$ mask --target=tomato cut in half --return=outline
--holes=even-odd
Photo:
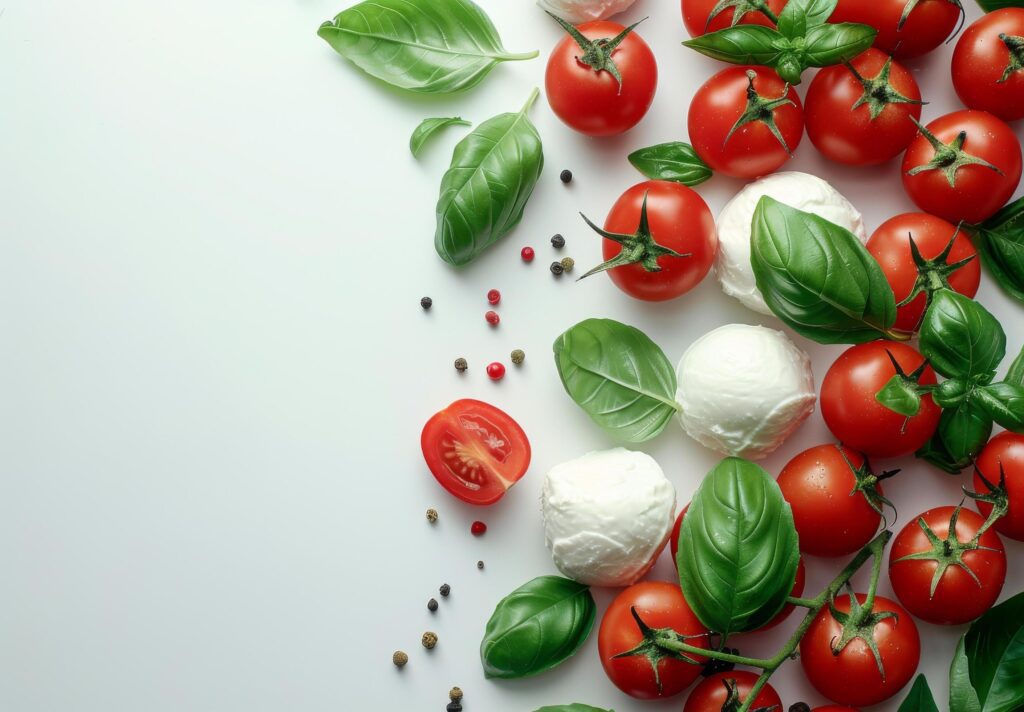
[[[471,399],[462,399],[453,403],[430,418],[424,427],[421,436],[421,447],[428,467],[441,486],[457,498],[473,505],[490,505],[501,499],[507,490],[522,478],[530,465],[531,449],[527,436],[517,422],[505,412],[485,402]]]

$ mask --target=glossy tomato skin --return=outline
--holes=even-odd
[[[690,694],[682,712],[722,712],[728,696],[725,680],[735,681],[741,701],[745,701],[759,676],[743,669],[713,674],[702,681]],[[781,699],[770,684],[766,684],[755,699],[751,709],[767,708],[779,712],[783,709]]]
[[[625,293],[637,299],[655,302],[675,299],[696,287],[709,273],[718,248],[717,234],[713,215],[700,195],[682,184],[666,181],[645,181],[630,188],[616,201],[605,221],[604,230],[615,233],[632,234],[638,229],[645,193],[647,197],[648,221],[655,243],[690,257],[663,256],[657,261],[662,270],[648,273],[640,263],[611,268],[608,273],[614,283]],[[603,242],[603,256],[606,261],[621,253],[622,245],[606,238]]]
[[[755,72],[754,87],[760,96],[769,100],[786,96],[792,103],[775,108],[773,112],[775,122],[790,151],[795,152],[803,136],[804,126],[803,108],[796,91],[784,83],[774,71],[763,67],[730,67],[713,76],[698,91],[691,102],[688,117],[689,136],[696,152],[714,171],[734,177],[753,178],[762,176],[777,170],[790,159],[791,155],[762,121],[752,121],[741,126],[729,137],[730,132],[747,108],[748,71]]]
[[[952,58],[952,76],[954,86],[961,100],[967,107],[988,112],[1006,121],[1013,121],[1024,118],[1024,70],[1013,71],[1002,81],[1004,75],[1011,63],[1011,55],[1008,47],[999,36],[1024,37],[1024,8],[1003,8],[986,14],[967,29],[958,42]]]
[[[578,132],[592,136],[608,136],[620,134],[635,126],[646,114],[653,100],[657,84],[658,74],[656,60],[649,46],[634,29],[614,51],[612,57],[622,77],[621,86],[610,72],[603,70],[598,72],[575,58],[583,53],[572,36],[566,35],[553,50],[548,62],[545,77],[546,94],[552,109],[563,122]],[[621,24],[607,21],[595,21],[581,24],[576,28],[589,39],[613,38],[625,28]]]
[[[981,277],[981,267],[977,252],[969,236],[963,230],[957,234],[956,226],[940,218],[924,213],[905,213],[889,219],[873,233],[866,246],[881,267],[898,303],[910,295],[917,279],[918,271],[913,259],[910,243],[912,237],[924,259],[937,259],[956,234],[957,236],[946,264],[953,264],[965,259],[974,259],[949,276],[949,284],[955,291],[972,298],[977,294]],[[927,296],[922,293],[910,303],[898,308],[894,329],[908,333],[917,332],[927,304]]]
[[[1000,518],[994,525],[995,530],[1008,537],[1018,541],[1024,541],[1024,435],[1004,431],[993,437],[977,457],[973,483],[975,492],[982,494],[990,491],[978,473],[980,471],[988,481],[998,486],[1000,475],[1000,464],[1005,474],[1009,508],[1007,514]],[[988,517],[992,509],[991,504],[979,501],[977,507],[983,516]]]
[[[839,0],[838,6],[829,21],[834,23],[845,22],[855,22],[869,25],[878,30],[874,46],[901,59],[921,56],[939,47],[955,30],[960,19],[962,11],[953,0],[921,0],[900,29],[900,21],[909,0]]]
[[[882,596],[876,596],[873,609],[875,613],[894,612],[898,617],[881,620],[875,627],[873,637],[879,651],[885,672],[884,681],[879,672],[875,658],[864,640],[856,638],[849,642],[838,655],[833,654],[832,643],[841,639],[843,626],[835,619],[827,605],[818,613],[800,644],[800,660],[808,680],[824,697],[842,705],[867,706],[879,703],[893,696],[911,680],[920,662],[920,636],[911,615],[897,603]],[[847,594],[836,598],[835,607],[841,614],[850,612],[850,599]],[[866,598],[865,594],[856,594],[862,604]]]
[[[421,434],[421,448],[428,467],[441,486],[458,499],[474,505],[489,505],[498,501],[527,471],[531,457],[530,443],[524,431],[511,416],[490,404],[472,399],[461,399],[429,418]]]
[[[706,636],[707,631],[687,604],[679,585],[666,582],[648,581],[635,584],[625,589],[612,601],[601,622],[598,637],[598,646],[601,662],[608,677],[622,692],[639,699],[661,699],[677,695],[691,685],[700,675],[705,658],[699,658],[700,665],[666,657],[658,663],[661,688],[657,684],[652,666],[644,656],[614,657],[619,654],[633,649],[641,642],[643,637],[631,613],[634,606],[644,622],[653,628],[670,628],[686,636]],[[705,648],[709,645],[707,637],[696,637],[688,641],[691,646]]]
[[[935,156],[935,151],[924,135],[916,136],[905,154],[902,165],[902,178],[906,192],[920,209],[954,223],[980,223],[1002,208],[1013,195],[1021,179],[1022,163],[1021,146],[1013,131],[1006,123],[987,112],[964,110],[943,116],[928,124],[927,128],[944,144],[949,145],[962,132],[966,133],[965,152],[995,166],[999,172],[983,165],[968,165],[960,167],[955,173],[955,186],[951,186],[943,170],[929,170],[910,176],[912,169],[929,164]]]
[[[696,37],[730,27],[734,17],[734,8],[730,7],[717,14],[709,23],[709,18],[712,12],[718,4],[720,0],[681,0],[681,10],[685,26],[692,37]],[[763,13],[755,11],[745,13],[738,24],[760,25],[767,27],[775,27],[770,19]],[[768,0],[767,5],[777,16],[785,6],[787,0]]]
[[[846,65],[836,65],[820,70],[811,82],[805,100],[805,118],[808,136],[817,149],[829,159],[848,165],[861,166],[887,162],[905,151],[918,133],[910,118],[920,120],[922,107],[913,103],[890,103],[873,119],[868,103],[852,108],[864,95],[864,87]],[[897,61],[890,66],[890,85],[901,95],[916,102],[921,100],[920,89],[912,74]],[[851,64],[863,78],[869,79],[878,78],[889,56],[877,49],[869,49],[854,59]]]
[[[906,374],[911,373],[925,361],[917,350],[901,342],[876,341],[854,346],[842,354],[828,371],[822,383],[821,406],[823,418],[834,436],[847,446],[870,456],[888,458],[913,453],[927,442],[937,427],[941,412],[930,394],[922,396],[920,412],[909,420],[877,402],[876,395],[896,373],[888,354],[892,354]],[[935,372],[927,366],[919,382],[923,385],[936,384]]]
[[[1007,562],[1003,545],[997,533],[991,529],[982,534],[979,544],[989,550],[979,549],[963,553],[963,562],[977,577],[980,585],[961,567],[955,565],[947,567],[932,596],[931,591],[932,580],[939,563],[934,560],[898,560],[909,555],[931,551],[933,547],[918,521],[923,520],[940,540],[945,540],[950,532],[950,523],[955,507],[947,506],[928,510],[907,524],[894,539],[890,552],[889,573],[894,592],[903,606],[918,618],[937,625],[960,625],[976,619],[994,605],[1002,589],[1006,574]],[[977,512],[962,508],[957,521],[956,538],[963,543],[971,541],[985,521]]]
[[[882,516],[872,508],[863,492],[856,491],[857,479],[849,467],[861,468],[865,462],[864,456],[851,448],[827,444],[810,448],[794,457],[783,469],[778,477],[778,483],[785,499],[791,506],[802,552],[810,555],[831,557],[848,555],[860,550],[878,531]],[[877,485],[878,494],[882,494],[881,486]]]

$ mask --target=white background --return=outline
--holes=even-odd
[[[681,709],[682,699],[647,705],[626,698],[604,679],[593,638],[576,658],[544,677],[512,682],[485,682],[476,653],[484,624],[500,597],[535,575],[555,572],[543,543],[537,501],[544,471],[561,460],[614,444],[562,393],[549,349],[557,334],[586,316],[613,317],[645,329],[675,361],[695,338],[721,323],[763,321],[720,293],[714,278],[677,302],[656,306],[630,301],[601,276],[581,283],[551,277],[546,265],[561,253],[595,265],[601,247],[576,214],[580,209],[599,222],[619,193],[640,178],[624,160],[628,150],[684,136],[687,100],[719,66],[680,46],[685,35],[676,1],[641,0],[622,20],[651,16],[640,28],[661,63],[659,92],[647,120],[623,138],[590,141],[561,126],[542,98],[532,115],[544,139],[547,167],[520,228],[470,267],[457,272],[436,258],[432,243],[437,186],[460,130],[450,131],[413,161],[407,137],[423,117],[459,114],[478,123],[495,113],[517,110],[543,75],[545,58],[561,31],[527,0],[482,0],[511,51],[542,49],[542,59],[501,67],[469,95],[441,99],[400,95],[363,76],[315,36],[317,26],[343,8],[340,0],[180,0],[174,4],[127,0],[8,0],[0,3],[0,651],[0,708],[11,712],[148,710],[443,710],[450,685],[464,687],[466,712],[527,712],[543,704],[585,702],[626,712]],[[534,448],[532,471],[499,505],[482,511],[463,505],[440,490],[424,466],[417,442],[421,426],[434,410],[469,395],[508,409],[528,431]],[[853,171],[825,163],[805,139],[792,166],[826,176],[863,209],[870,228],[910,207],[895,166]],[[932,505],[957,502],[960,480],[910,461],[887,490],[906,519]],[[646,449],[660,461],[685,502],[716,458],[672,426]],[[958,107],[948,79],[949,46],[912,65],[929,102],[926,119]],[[921,624],[927,674],[941,699],[954,642],[962,631]],[[1020,310],[986,276],[979,298],[1003,320],[1014,353],[1024,340]],[[795,452],[830,438],[817,414],[766,466],[774,474]],[[774,681],[786,701],[821,702],[792,663]],[[525,348],[528,362],[494,385],[483,366]],[[716,213],[741,184],[718,177],[699,189]],[[1008,541],[1012,572],[1003,596],[1024,588],[1024,547]],[[486,326],[484,293],[493,286],[503,290],[500,329]],[[812,353],[818,381],[841,350],[797,341]],[[807,591],[816,591],[840,563],[813,559]],[[745,653],[770,652],[782,633],[742,642]],[[425,603],[445,581],[453,593],[431,617]],[[555,231],[566,234],[569,246],[557,256],[547,242]],[[418,642],[429,628],[442,641],[429,655]],[[517,256],[526,243],[537,248],[537,261],[528,267]],[[412,660],[400,673],[389,658],[400,647]],[[477,517],[491,528],[478,540],[467,531]],[[462,378],[450,365],[460,355],[472,365]],[[442,513],[434,528],[422,516],[429,505]],[[566,166],[577,176],[569,188],[557,181]],[[666,556],[652,575],[673,577]],[[423,294],[435,299],[429,314],[417,305]],[[612,592],[595,592],[602,611]]]

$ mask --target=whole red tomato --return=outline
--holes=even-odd
[[[689,136],[696,152],[713,170],[733,177],[754,178],[773,172],[789,160],[802,139],[804,127],[803,109],[797,93],[772,70],[764,67],[730,67],[713,76],[698,91],[691,102],[688,117]]]
[[[912,617],[898,603],[876,595],[870,617],[862,622],[866,634],[872,637],[880,655],[877,661],[866,640],[860,637],[851,638],[841,649],[836,649],[843,641],[843,624],[827,606],[818,613],[800,644],[800,660],[808,680],[826,698],[843,705],[869,706],[891,698],[913,678],[920,660],[920,637]],[[865,594],[856,594],[858,605],[851,608],[851,596],[845,595],[835,598],[834,606],[841,618],[864,616]],[[884,671],[884,678],[879,669],[879,660]]]
[[[620,654],[635,649],[643,640],[643,636],[631,612],[633,608],[647,625],[654,629],[671,628],[684,636],[694,636],[687,641],[691,646],[708,648],[707,631],[690,608],[678,584],[651,581],[638,583],[625,589],[612,601],[601,622],[598,638],[599,655],[607,677],[624,693],[640,699],[659,699],[674,696],[690,686],[700,675],[705,658],[700,657],[691,662],[667,657],[655,662],[643,655],[616,658]]]
[[[682,712],[720,712],[737,709],[739,704],[746,700],[759,676],[751,672],[743,670],[715,673],[703,681],[690,693]],[[774,688],[769,684],[765,684],[760,691],[752,704],[750,709],[765,709],[774,712],[782,712],[782,702]]]
[[[975,463],[976,468],[973,481],[975,492],[984,495],[992,491],[985,480],[997,488],[1000,484],[1001,474],[1005,475],[1005,488],[1009,507],[1007,513],[995,522],[994,528],[1006,536],[1019,541],[1024,541],[1024,435],[1006,431],[994,436],[982,450]],[[978,500],[977,505],[980,512],[987,518],[991,512],[992,504]]]
[[[927,293],[921,289],[933,280],[971,298],[978,292],[981,276],[981,267],[977,252],[969,237],[949,222],[925,213],[909,213],[896,216],[885,222],[873,233],[866,246],[881,267],[898,303],[904,301],[916,291],[916,296],[908,303],[898,307],[894,329],[910,333],[917,331],[927,304]],[[920,267],[913,257],[912,239],[925,263]]]
[[[841,556],[854,553],[866,545],[877,532],[881,521],[882,489],[868,467],[864,455],[849,448],[829,444],[813,447],[797,455],[785,466],[778,477],[778,483],[784,497],[791,507],[802,553],[818,556]]]
[[[895,457],[912,453],[927,442],[937,427],[941,412],[930,394],[922,395],[920,412],[909,419],[887,408],[877,400],[876,395],[897,372],[889,356],[895,359],[905,374],[911,374],[924,363],[924,357],[912,347],[900,342],[876,341],[851,347],[839,357],[827,373],[822,383],[821,402],[822,415],[832,434],[844,444],[869,456]],[[918,382],[924,386],[937,383],[931,366],[925,368]]]
[[[695,191],[679,183],[664,181],[646,181],[630,188],[616,201],[606,219],[603,231],[591,224],[605,239],[603,245],[604,263],[587,273],[584,277],[606,270],[613,282],[628,295],[644,301],[664,301],[676,298],[692,290],[708,275],[717,251],[718,243],[714,219],[706,203]]]
[[[576,36],[567,36],[556,46],[548,61],[545,78],[546,93],[552,109],[561,120],[576,131],[593,136],[606,136],[620,134],[635,126],[646,114],[653,100],[657,84],[658,73],[655,57],[647,43],[635,32],[613,22],[595,21],[582,24],[575,28]]]
[[[928,510],[906,525],[895,538],[890,553],[889,573],[894,592],[899,600],[914,616],[931,623],[943,625],[959,625],[976,619],[994,605],[1003,587],[1007,564],[1005,551],[999,536],[991,529],[985,532],[975,544],[974,538],[986,520],[974,511],[947,506]]]
[[[928,53],[940,46],[955,30],[963,12],[959,0],[840,0],[829,22],[854,22],[870,25],[879,31],[873,46],[900,58],[916,57]]]
[[[735,10],[733,6],[726,7],[713,15],[712,14],[720,4],[720,0],[681,0],[681,10],[685,26],[692,37],[696,37],[729,27],[734,24]],[[767,14],[757,10],[751,10],[744,13],[737,24],[761,25],[767,27],[775,26]],[[767,0],[768,7],[776,16],[780,13],[786,4],[786,0]]]
[[[879,50],[870,49],[857,57],[848,65],[836,65],[824,68],[815,75],[805,98],[805,117],[808,136],[821,153],[831,160],[850,165],[871,165],[889,161],[904,151],[913,140],[917,132],[911,117],[918,121],[921,116],[921,94],[915,78],[907,69]]]
[[[970,26],[958,41],[952,60],[952,73],[953,83],[959,97],[967,107],[989,112],[1006,121],[1012,121],[1024,118],[1024,64],[1021,59],[1024,48],[1024,9],[1011,7],[996,10],[985,15]]]
[[[943,116],[928,124],[909,146],[902,163],[903,181],[906,192],[920,209],[952,222],[979,223],[996,213],[1013,195],[1020,181],[1022,168],[1021,146],[1012,129],[1000,119],[986,112],[965,110]]]

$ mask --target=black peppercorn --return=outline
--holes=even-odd
[[[438,610],[438,605],[437,599],[431,598],[428,602],[427,606],[429,611],[434,612]]]
[[[550,270],[554,275],[558,276],[562,275],[565,270],[563,265],[559,262],[554,262],[550,264]]]
[[[798,702],[790,706],[789,712],[811,712],[811,707],[806,703],[802,702]]]
[[[446,583],[439,587],[439,592],[441,596],[445,597],[449,596],[451,589],[450,585]]]
[[[421,307],[425,310],[429,310],[432,306],[432,297],[426,296],[421,298],[420,303]]]
[[[481,570],[484,568],[484,563],[482,560],[477,562],[477,567],[480,571]]]
[[[573,175],[571,171],[567,169],[561,171],[560,175],[560,179],[563,183],[567,184],[572,181]]]
[[[446,707],[446,712],[463,712],[463,707],[459,701],[453,701],[448,703]]]
[[[555,234],[551,239],[551,243],[554,248],[559,249],[563,248],[566,243],[565,238],[560,234]]]
[[[455,369],[461,373],[466,371],[468,368],[468,361],[464,358],[457,358],[454,363]]]

